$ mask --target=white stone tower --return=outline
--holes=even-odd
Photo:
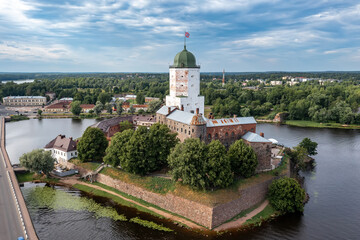
[[[186,46],[185,45],[183,50],[176,55],[174,59],[174,64],[169,67],[170,91],[170,95],[166,96],[166,106],[175,106],[182,110],[187,112],[196,113],[196,109],[199,108],[199,113],[204,114],[204,96],[200,96],[200,66],[196,64],[196,60],[194,55],[190,52],[186,50]]]

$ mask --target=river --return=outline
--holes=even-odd
[[[6,84],[8,82],[13,82],[17,84],[30,83],[34,82],[36,80],[34,79],[21,79],[17,80],[5,80],[1,81],[1,83]]]
[[[302,128],[269,124],[259,124],[256,132],[264,132],[266,138],[274,138],[286,146],[296,146],[303,138],[308,137],[319,144],[318,153],[315,157],[317,164],[313,171],[301,173],[305,178],[305,187],[310,196],[310,200],[305,206],[304,215],[290,215],[282,217],[255,229],[244,232],[230,232],[220,236],[213,235],[205,236],[182,229],[165,220],[158,219],[130,208],[115,205],[111,200],[91,196],[76,190],[63,187],[56,187],[55,191],[63,191],[79,198],[84,197],[91,199],[104,206],[112,206],[129,218],[136,216],[162,224],[175,230],[175,233],[164,233],[138,226],[128,222],[117,222],[108,218],[95,218],[93,213],[84,210],[80,211],[51,209],[33,205],[29,206],[34,225],[40,239],[180,239],[359,239],[360,211],[359,207],[360,191],[360,130],[328,129]],[[57,135],[63,132],[68,136],[78,137],[87,126],[92,124],[95,120],[46,119],[24,121],[6,124],[7,139],[7,148],[11,158],[34,148],[41,147]],[[27,193],[34,188],[34,184],[26,184],[24,190],[25,200],[29,200]]]

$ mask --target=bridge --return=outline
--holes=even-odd
[[[36,240],[38,239],[22,194],[15,174],[9,158],[5,148],[5,122],[4,117],[0,117],[0,138],[1,142],[0,161],[0,238],[3,240],[13,240],[22,237],[25,239]]]

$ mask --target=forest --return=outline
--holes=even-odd
[[[261,117],[271,119],[279,112],[288,112],[288,120],[309,120],[317,122],[336,122],[344,124],[360,124],[360,115],[359,111],[360,103],[360,72],[338,72],[292,73],[284,72],[272,73],[227,73],[225,87],[221,83],[222,73],[201,73],[201,95],[205,96],[205,105],[211,106],[211,110],[216,117],[229,117],[235,115]],[[117,94],[142,94],[149,97],[157,97],[162,99],[169,93],[168,73],[71,73],[35,74],[30,76],[23,73],[24,77],[28,78],[35,77],[35,82],[19,84],[9,81],[0,83],[0,97],[10,96],[31,95],[45,96],[45,92],[56,92],[57,98],[72,97],[76,100],[86,104],[95,104],[104,93],[113,96]],[[318,80],[309,81],[293,86],[286,85],[274,86],[269,86],[265,84],[258,84],[255,89],[247,89],[242,86],[245,80],[256,82],[255,79],[263,79],[267,82],[271,80],[281,80],[281,77],[291,75],[311,78],[334,79],[338,81],[320,84]],[[10,80],[15,78],[19,79],[19,73],[12,77],[7,76],[13,74],[0,74],[0,79]]]

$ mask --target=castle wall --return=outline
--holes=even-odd
[[[212,127],[207,127],[206,134],[206,142],[209,143],[213,140],[220,140],[224,145],[228,147],[229,146],[234,142],[239,139],[248,131],[253,132],[255,133],[256,129],[256,124],[240,124],[238,125],[228,125]]]
[[[267,170],[271,170],[271,147],[272,143],[266,142],[263,143],[259,142],[249,142],[245,140],[244,141],[245,143],[252,147],[255,152],[257,156],[258,161],[258,165],[256,169],[256,172],[259,172]]]
[[[166,195],[151,192],[139,187],[112,178],[108,176],[101,174],[97,174],[97,182],[101,183],[138,198],[150,203],[151,203],[171,212],[178,214],[194,221],[195,222],[204,226],[211,227],[212,217],[212,208],[196,202],[186,199],[179,197],[169,193],[165,194]]]

